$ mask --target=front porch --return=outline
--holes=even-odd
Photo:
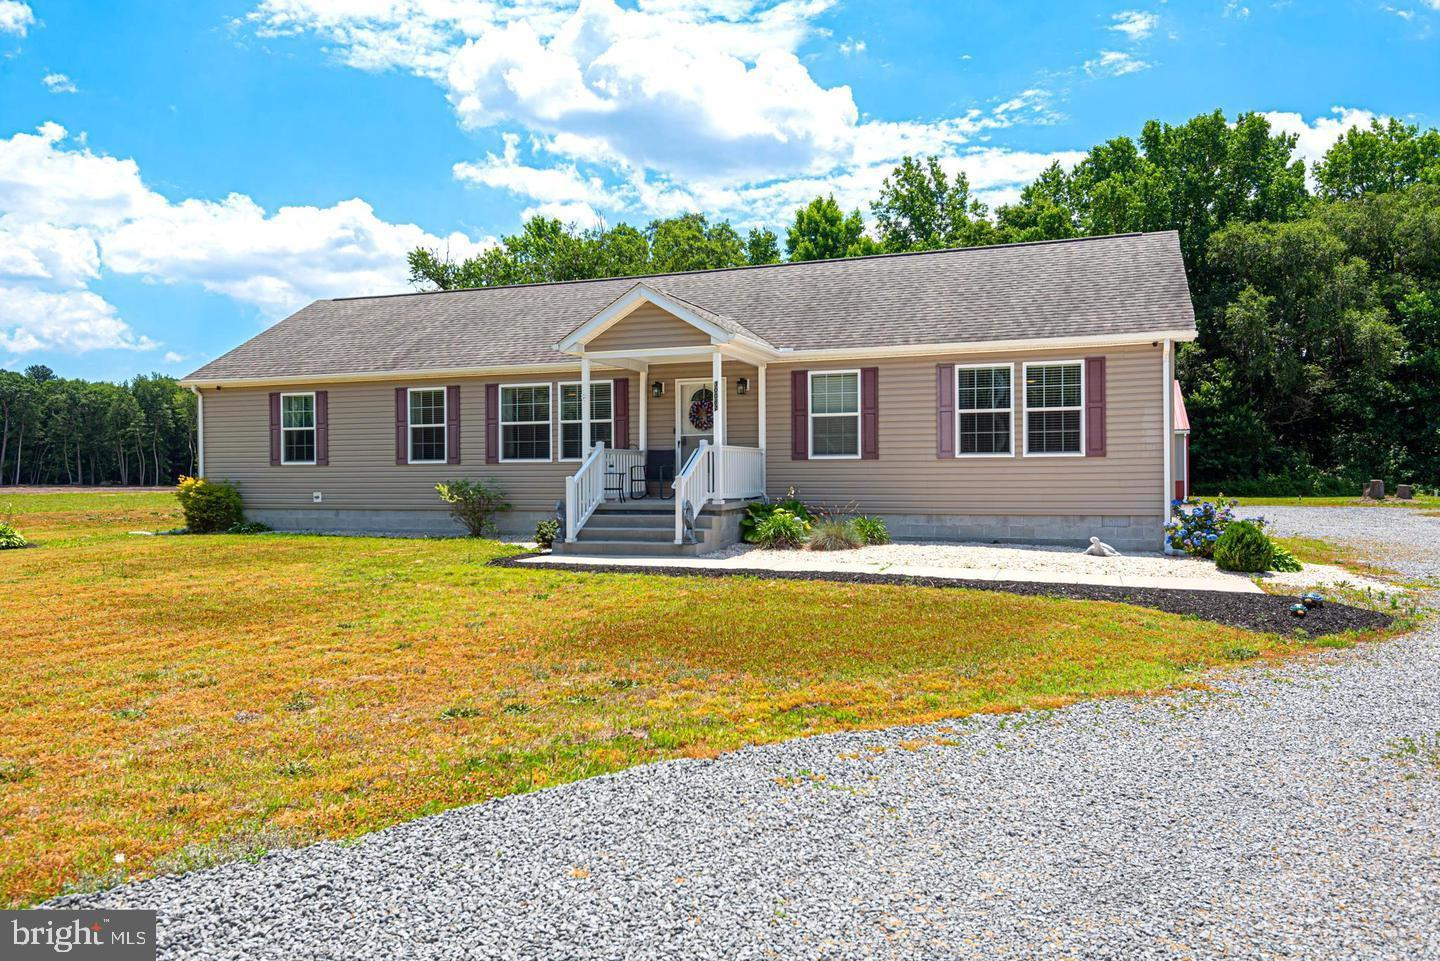
[[[579,358],[578,404],[581,463],[566,481],[556,553],[704,553],[739,541],[739,517],[746,504],[766,495],[766,369],[772,350],[722,328],[695,308],[639,284],[556,347]],[[616,438],[614,410],[606,422],[603,385],[597,407],[596,385],[605,383],[603,368],[638,373],[638,433],[630,446],[627,408],[625,434],[614,447],[595,435],[597,422],[611,425],[598,433]]]

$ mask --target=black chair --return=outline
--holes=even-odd
[[[651,496],[651,485],[655,486],[655,496],[663,500],[671,499],[674,495],[673,490],[676,458],[674,450],[651,450],[646,452],[646,461],[644,465],[637,465],[631,469],[631,499],[638,499]],[[665,493],[668,485],[669,493]]]

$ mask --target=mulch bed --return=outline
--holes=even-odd
[[[1014,594],[1076,600],[1098,600],[1141,606],[1259,632],[1288,634],[1299,627],[1312,637],[1388,627],[1393,618],[1385,614],[1328,601],[1302,618],[1292,615],[1289,610],[1299,597],[1219,591],[1136,588],[1097,585],[967,580],[859,572],[807,571],[782,571],[762,569],[703,569],[684,567],[639,567],[616,564],[551,563],[540,565],[520,563],[535,554],[519,554],[490,561],[492,565],[537,570],[557,570],[582,573],[634,574],[682,577],[742,577],[778,580],[801,580],[997,591]]]

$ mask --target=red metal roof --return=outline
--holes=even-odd
[[[1190,426],[1180,383],[1177,378],[1173,384],[1173,430],[1177,432],[1190,430]]]

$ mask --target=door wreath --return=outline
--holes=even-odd
[[[702,389],[695,392],[687,414],[689,422],[697,431],[706,432],[712,430],[714,418],[714,403],[713,392],[708,389]]]

